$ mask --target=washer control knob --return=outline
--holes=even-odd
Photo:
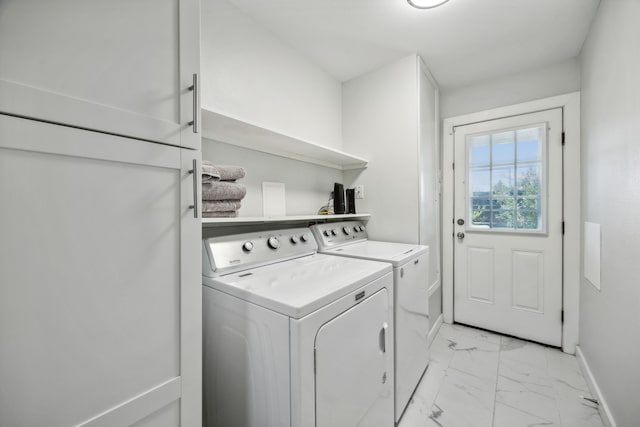
[[[360,227],[359,225],[359,230],[361,231],[365,231],[365,227],[361,225]]]
[[[353,228],[354,233],[355,232],[359,232],[359,227],[355,226]]]
[[[303,242],[307,242],[309,238],[307,234],[303,234],[300,236],[300,240]]]
[[[338,234],[337,229],[333,229],[332,231],[331,229],[331,233],[334,237],[335,236]]]
[[[331,231],[327,229],[328,230],[325,230],[323,234],[328,237],[331,236]]]
[[[343,231],[345,235],[349,235],[351,234],[351,230],[350,227],[345,226],[344,228],[343,226]]]
[[[276,249],[279,248],[280,244],[279,240],[274,236],[270,237],[269,237],[267,242],[268,246],[272,249]]]
[[[295,245],[295,244],[299,243],[299,238],[296,236],[292,236],[290,239],[291,243]]]
[[[243,251],[247,252],[251,252],[253,250],[254,246],[254,244],[250,241],[246,241],[242,246]]]

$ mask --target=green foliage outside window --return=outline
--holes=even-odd
[[[513,186],[500,180],[492,186],[492,193],[474,194],[472,200],[471,218],[473,226],[483,226],[496,228],[535,230],[540,228],[540,181],[537,167],[530,167],[521,173]]]

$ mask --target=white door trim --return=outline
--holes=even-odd
[[[562,328],[562,348],[564,352],[574,354],[578,339],[580,264],[581,242],[580,177],[580,92],[572,93],[446,119],[443,124],[443,196],[442,200],[443,286],[443,316],[446,323],[453,323],[453,274],[454,270],[453,253],[454,183],[454,176],[452,166],[454,162],[454,145],[453,128],[463,125],[555,108],[563,108],[563,130],[565,134],[563,173],[563,208],[565,227],[563,250],[563,299],[564,321]]]

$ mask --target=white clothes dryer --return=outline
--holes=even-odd
[[[203,241],[203,405],[205,426],[272,427],[334,427],[339,426],[388,427],[393,425],[393,282],[391,265],[384,263],[316,254],[317,246],[307,227],[209,238]]]
[[[387,262],[393,266],[394,276],[394,308],[395,408],[395,422],[399,421],[429,363],[428,335],[430,326],[429,321],[428,304],[429,250],[428,246],[377,241],[369,240],[365,226],[360,220],[317,224],[310,227],[319,247],[319,252],[338,256]]]

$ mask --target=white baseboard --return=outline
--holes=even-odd
[[[443,322],[443,317],[442,312],[435,321],[432,326],[428,334],[428,346],[430,347],[432,342],[437,334]]]
[[[606,427],[618,427],[613,417],[596,381],[583,354],[579,345],[576,348],[576,358],[586,380],[588,386],[591,392],[599,402],[598,406],[601,417]]]

